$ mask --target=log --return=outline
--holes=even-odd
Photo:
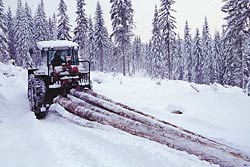
[[[171,133],[167,133],[163,131],[156,130],[156,127],[147,125],[143,123],[121,116],[103,109],[96,106],[92,106],[84,101],[81,107],[77,102],[73,102],[65,98],[58,97],[55,101],[62,106],[68,111],[72,113],[90,121],[94,121],[100,123],[104,125],[108,125],[118,129],[122,130],[131,134],[151,140],[178,150],[185,151],[191,154],[198,156],[201,160],[205,160],[210,162],[224,166],[239,166],[244,165],[245,162],[231,155],[222,152],[224,151],[213,148],[201,146],[201,145],[198,141],[197,143],[178,136]],[[223,154],[223,158],[220,157],[221,154]]]
[[[96,93],[91,90],[87,90],[84,92],[98,99],[102,99],[101,103],[104,103],[104,101],[111,103],[114,105],[119,106],[125,109],[139,114],[156,121],[166,125],[171,126],[176,130],[178,129],[179,130],[183,132],[184,132],[184,134],[182,133],[180,134],[175,132],[175,134],[192,140],[195,142],[200,142],[201,144],[208,145],[215,148],[220,149],[236,157],[238,157],[248,162],[250,162],[250,155],[237,149],[231,147],[224,144],[222,144],[210,139],[198,134],[194,133],[190,131],[177,126],[165,121],[159,119],[150,115],[144,113],[128,106],[121,103],[115,101],[102,95]],[[78,94],[83,94],[82,92],[78,92]],[[188,133],[189,135],[185,134]]]
[[[110,112],[117,114],[121,116],[126,117],[134,121],[137,121],[144,124],[155,128],[161,131],[165,131],[169,134],[170,133],[173,135],[188,139],[189,140],[195,142],[199,142],[200,144],[207,145],[215,147],[216,143],[212,142],[203,142],[204,138],[200,138],[200,136],[190,135],[189,133],[180,130],[175,127],[169,126],[167,123],[166,125],[156,119],[149,119],[152,117],[147,117],[138,113],[135,113],[130,110],[121,107],[116,105],[113,103],[97,98],[83,92],[79,92],[75,90],[71,90],[71,94],[90,104],[101,108],[109,111]]]

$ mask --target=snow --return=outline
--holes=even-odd
[[[72,47],[78,47],[78,44],[74,42],[65,40],[55,40],[53,41],[43,41],[37,42],[37,46],[40,50],[44,49],[53,48],[63,48],[67,47],[65,48]]]
[[[0,148],[0,162],[1,166],[8,167],[16,166],[23,167],[60,167],[79,167],[83,166],[98,167],[130,167],[134,166],[139,167],[150,167],[152,166],[163,167],[169,166],[174,167],[188,167],[192,166],[199,167],[214,166],[204,161],[200,161],[197,157],[142,138],[136,137],[111,127],[102,125],[84,120],[67,112],[58,105],[53,105],[50,109],[57,109],[58,112],[50,112],[46,120],[36,120],[33,113],[29,111],[27,97],[27,71],[14,66],[0,64],[0,137],[1,141]],[[195,91],[188,83],[181,81],[172,81],[162,80],[160,85],[157,81],[142,77],[125,77],[118,75],[99,73],[93,72],[92,78],[94,90],[117,101],[122,102],[161,119],[169,121],[185,128],[226,143],[231,143],[235,147],[249,151],[250,144],[247,140],[250,136],[247,128],[250,127],[249,116],[250,98],[243,94],[241,89],[234,87],[226,88],[220,85],[199,85],[193,84],[200,92]],[[172,114],[171,110],[180,110],[184,113],[180,115]]]

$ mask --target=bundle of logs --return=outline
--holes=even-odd
[[[68,98],[62,97],[58,97],[53,101],[64,107],[69,112],[90,121],[97,122],[104,125],[108,125],[134,135],[148,139],[181,151],[198,156],[202,160],[208,161],[208,162],[222,166],[231,167],[250,166],[250,155],[242,151],[214,141],[174,125],[151,116],[125,105],[114,101],[106,97],[96,93],[91,90],[87,90],[84,92],[79,92],[75,90],[71,90]]]

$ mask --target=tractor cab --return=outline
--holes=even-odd
[[[81,91],[85,89],[92,89],[90,78],[90,62],[85,60],[86,61],[79,60],[78,53],[79,47],[77,43],[71,41],[61,40],[54,41],[45,41],[37,42],[37,47],[35,52],[39,62],[36,68],[32,68],[28,69],[28,97],[30,102],[31,110],[35,112],[35,114],[39,119],[44,117],[44,113],[47,109],[53,102],[53,98],[59,95],[66,96],[72,88]]]
[[[47,68],[46,74],[49,78],[49,88],[64,88],[62,89],[71,88],[82,89],[87,88],[91,89],[90,76],[90,65],[89,61],[83,61],[79,60],[78,53],[78,49],[79,47],[77,43],[70,41],[60,40],[55,41],[42,41],[37,43],[37,48],[41,55],[42,60],[40,66],[44,73]]]

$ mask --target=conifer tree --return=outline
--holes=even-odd
[[[85,11],[84,6],[85,8],[85,4],[86,5],[84,0],[77,0],[77,10],[76,12],[77,16],[76,21],[77,25],[75,29],[74,30],[74,37],[73,41],[77,43],[78,43],[79,47],[80,47],[79,52],[80,56],[84,59],[88,59],[89,58],[86,54],[87,47],[88,25],[88,20]]]
[[[202,82],[202,72],[201,70],[202,66],[202,62],[200,62],[204,59],[201,57],[203,57],[202,53],[201,42],[200,36],[198,28],[197,27],[196,32],[194,39],[193,46],[193,52],[192,50],[193,56],[193,63],[192,70],[193,74],[192,75],[194,79],[192,80],[199,84],[203,83]]]
[[[14,24],[14,19],[12,15],[10,7],[9,6],[7,13],[7,22],[8,38],[7,42],[8,40],[8,51],[11,59],[15,59],[15,39]]]
[[[135,37],[132,48],[133,51],[132,55],[131,59],[132,57],[131,63],[132,67],[131,71],[133,75],[134,74],[140,70],[142,66],[142,44],[141,39],[138,35],[138,37]]]
[[[185,74],[184,79],[189,82],[193,81],[192,80],[192,68],[193,62],[192,57],[193,59],[192,54],[192,38],[190,33],[190,29],[188,25],[188,22],[186,21],[184,32],[184,38],[183,49],[184,47],[183,52],[183,57],[185,65]]]
[[[250,27],[249,22],[250,8],[249,10],[250,2],[247,0],[223,0],[224,4],[224,5],[221,10],[227,14],[226,21],[227,19],[225,38],[228,42],[227,43],[229,48],[231,48],[232,53],[227,52],[228,58],[229,59],[233,60],[230,65],[231,66],[230,70],[227,75],[232,77],[231,78],[231,84],[234,85],[239,86],[244,88],[245,83],[244,78],[244,68],[243,70],[244,63],[243,56],[244,48],[244,44],[249,37],[249,31]]]
[[[122,72],[125,77],[127,71],[129,71],[128,66],[127,59],[128,61],[128,51],[130,46],[130,42],[132,34],[133,24],[133,14],[134,10],[132,9],[132,5],[131,0],[110,0],[111,6],[111,11],[110,11],[113,30],[113,31],[111,36],[114,37],[115,46],[117,47],[117,51],[121,54],[115,54],[118,55],[116,56],[121,55],[121,57],[118,57],[119,59],[121,58],[122,64],[121,62],[122,68]],[[119,67],[119,63],[117,63],[117,68]]]
[[[212,83],[214,82],[213,77],[214,79],[214,71],[213,62],[215,61],[213,56],[212,53],[212,41],[211,36],[209,32],[208,21],[207,23],[207,19],[205,16],[205,21],[203,26],[202,35],[202,53],[203,57],[201,61],[202,65],[203,77],[203,82],[206,84]]]
[[[59,17],[58,24],[58,33],[57,38],[61,40],[71,40],[71,36],[69,35],[70,29],[69,18],[67,14],[66,15],[67,10],[67,6],[64,1],[65,0],[60,0],[59,4],[58,11],[59,12],[57,16]]]
[[[29,7],[27,1],[25,4],[25,14],[27,22],[28,27],[27,31],[28,35],[27,39],[28,37],[29,48],[33,48],[35,47],[34,32],[34,20],[33,20],[31,8]]]
[[[88,28],[88,32],[87,47],[87,53],[88,57],[87,55],[89,62],[90,60],[91,66],[91,70],[96,70],[95,52],[95,44],[94,31],[94,27],[93,22],[91,16],[89,18],[88,24],[89,22]]]
[[[152,63],[152,77],[155,78],[163,78],[164,76],[164,70],[163,72],[164,66],[163,58],[162,41],[162,37],[159,22],[159,17],[157,7],[155,7],[155,10],[153,22],[152,26],[153,26],[152,34],[153,34],[151,41],[151,45],[150,54],[151,58],[150,59],[150,63]]]
[[[55,13],[54,13],[52,18],[49,18],[49,23],[48,24],[49,28],[48,26],[49,34],[49,39],[52,40],[56,40],[57,38],[57,21]]]
[[[244,44],[243,51],[243,61],[244,77],[244,84],[246,85],[249,80],[250,82],[250,37],[248,38],[247,38]],[[244,88],[246,88],[245,86]]]
[[[146,54],[145,58],[144,67],[146,70],[147,74],[151,77],[153,77],[153,61],[152,50],[151,52],[152,48],[152,43],[150,39],[149,43],[146,43],[145,50],[145,56]]]
[[[41,0],[41,1],[38,5],[37,11],[36,11],[34,19],[34,25],[35,37],[34,37],[36,42],[41,41],[48,40],[49,36],[48,31],[49,33],[48,28],[48,23],[44,7],[44,3],[43,0]]]
[[[225,62],[226,58],[225,60],[225,55],[223,53],[223,45],[222,40],[220,36],[220,33],[217,31],[214,36],[213,49],[213,54],[215,58],[215,82],[217,82],[221,84],[224,84],[224,76],[226,68],[225,65],[226,65]]]
[[[109,39],[107,29],[106,29],[103,17],[103,13],[99,2],[98,0],[97,4],[95,16],[95,28],[94,33],[95,45],[95,54],[97,61],[98,59],[98,64],[99,68],[97,68],[101,71],[104,71],[104,61],[108,59],[107,58],[108,56],[106,51],[109,45]]]
[[[2,62],[7,63],[10,58],[9,56],[8,47],[8,41],[7,20],[4,10],[4,5],[2,1],[3,0],[0,0],[0,62]]]
[[[227,32],[227,30],[226,29],[223,33],[222,38],[223,54],[225,57],[225,68],[223,78],[223,83],[229,85],[235,85],[234,76],[234,72],[235,68],[234,64],[235,60],[234,53],[234,49],[231,44],[231,40],[234,40],[232,39],[229,40],[229,37],[232,35],[228,35],[232,32]]]
[[[16,64],[20,66],[22,65],[22,58],[20,52],[22,48],[21,43],[19,43],[22,39],[23,22],[23,19],[25,15],[24,10],[24,6],[23,8],[22,1],[20,0],[18,0],[17,3],[16,19],[15,28],[15,40],[16,40],[15,44],[15,48],[16,56],[15,54],[16,60]]]
[[[159,11],[159,24],[162,32],[163,40],[164,43],[163,44],[164,53],[163,60],[165,64],[165,69],[166,67],[167,71],[165,71],[165,76],[171,79],[172,71],[171,66],[172,68],[171,55],[171,42],[172,44],[175,37],[175,34],[174,29],[176,28],[175,23],[176,23],[175,19],[171,13],[175,11],[172,9],[172,5],[176,2],[173,0],[161,0],[161,3]]]
[[[29,54],[30,44],[30,38],[29,36],[30,30],[28,17],[26,13],[22,4],[21,0],[18,0],[17,5],[16,21],[15,30],[15,37],[16,41],[15,45],[16,53],[16,59],[17,65],[23,66],[24,67],[28,67],[28,63],[30,63],[32,62],[31,58]]]
[[[184,80],[184,70],[185,66],[184,61],[185,61],[183,55],[182,43],[183,43],[181,38],[180,37],[178,33],[178,37],[176,41],[176,47],[174,63],[175,71],[175,79],[180,80]]]

